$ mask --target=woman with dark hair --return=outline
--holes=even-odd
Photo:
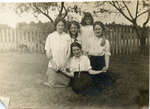
[[[82,43],[83,51],[87,54],[90,48],[91,43],[92,45],[91,38],[94,37],[93,26],[94,19],[93,18],[91,14],[92,13],[87,12],[83,14],[85,15],[84,16],[81,21],[81,39]]]
[[[95,71],[91,69],[90,61],[88,57],[87,56],[82,54],[82,49],[81,45],[77,42],[75,42],[71,44],[71,53],[73,56],[70,60],[70,64],[69,62],[68,67],[67,69],[69,70],[64,71],[64,73],[72,78],[71,81],[71,85],[73,90],[78,94],[87,95],[91,94],[91,96],[94,91],[93,90],[93,82],[91,76],[92,75],[98,74],[99,73],[104,71],[99,70]]]
[[[89,51],[88,55],[89,55],[92,68],[92,70],[97,70],[95,71],[102,70],[105,72],[102,72],[96,75],[92,75],[94,85],[100,90],[108,86],[112,83],[112,79],[108,71],[110,58],[111,53],[110,52],[110,45],[108,40],[104,38],[104,35],[103,34],[105,30],[104,24],[102,22],[98,21],[93,24],[93,29],[95,34],[95,38],[94,36],[92,41],[93,43],[91,46],[90,44],[91,48]]]
[[[64,68],[67,62],[69,57],[70,57],[70,47],[71,41],[70,36],[66,33],[64,32],[65,26],[65,20],[61,19],[57,19],[57,21],[55,23],[56,29],[57,30],[52,33],[49,34],[46,40],[45,48],[46,52],[46,56],[48,57],[49,61],[47,73],[48,78],[48,82],[43,83],[51,87],[64,87],[68,86],[69,80],[71,80],[60,72],[64,69]]]
[[[70,23],[69,28],[69,32],[71,39],[72,44],[73,42],[77,42],[81,44],[80,30],[80,25],[77,21],[73,21],[71,22]]]

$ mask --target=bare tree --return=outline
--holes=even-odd
[[[47,2],[49,3],[44,2],[42,3],[16,3],[16,9],[15,7],[16,12],[20,14],[26,12],[33,12],[31,13],[35,16],[41,15],[39,14],[43,15],[49,19],[49,21],[53,23],[57,18],[65,18],[67,16],[68,12],[65,6],[64,2],[58,3],[60,2]],[[58,14],[56,18],[54,20],[52,17],[51,12],[55,12],[53,11],[58,11]]]
[[[134,2],[136,6],[135,7],[135,13],[132,13],[131,11],[131,7],[129,7],[129,5],[131,2],[131,1],[127,1],[121,0],[123,1],[110,1],[109,4],[115,8],[118,12],[132,24],[134,29],[135,29],[137,35],[140,40],[141,50],[145,47],[146,43],[146,37],[148,37],[148,29],[147,25],[150,20],[150,5],[148,0],[138,1],[140,0],[133,1]],[[145,17],[145,21],[142,22],[144,23],[140,26],[143,28],[139,29],[140,23],[139,25],[138,19],[142,18],[140,17],[143,16],[147,16]]]

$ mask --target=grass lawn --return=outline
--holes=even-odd
[[[41,83],[46,80],[46,75],[45,73],[48,63],[44,54],[40,54],[6,53],[1,53],[0,56],[0,96],[10,97],[9,109],[33,108],[34,109],[91,109],[137,109],[135,101],[136,95],[137,97],[139,93],[139,89],[148,89],[149,85],[149,57],[120,56],[111,56],[110,71],[111,75],[117,80],[114,85],[104,90],[99,96],[95,97],[84,97],[78,96],[72,92],[71,88],[57,88],[53,89],[45,86]]]

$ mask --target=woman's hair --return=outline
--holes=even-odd
[[[78,42],[73,42],[71,45],[71,56],[73,56],[72,48],[74,47],[78,47],[78,48],[82,49],[81,43],[80,45]]]
[[[65,19],[61,18],[57,18],[54,23],[55,27],[56,30],[56,27],[59,22],[63,22],[64,23],[64,27],[66,27],[66,23]]]
[[[104,24],[102,22],[98,21],[97,21],[95,22],[94,22],[93,26],[93,30],[94,30],[96,25],[99,25],[102,29],[103,32],[105,29]]]
[[[84,16],[81,21],[81,25],[85,26],[86,25],[87,25],[85,20],[88,18],[89,18],[91,22],[90,25],[93,25],[94,20],[93,17],[90,12],[86,12],[85,11]]]
[[[72,25],[76,25],[79,30],[76,34],[75,37],[76,39],[78,36],[78,32],[80,32],[80,24],[76,21],[72,21],[71,23],[70,21],[69,28],[68,26],[70,36],[72,37],[72,34],[70,30]]]
[[[94,22],[93,26],[93,30],[94,30],[96,25],[99,25],[102,29],[102,37],[105,30],[104,24],[102,22],[98,21],[95,22]],[[103,37],[102,41],[101,46],[104,46],[106,43],[106,41],[104,37]]]

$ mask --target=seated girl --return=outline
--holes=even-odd
[[[78,94],[86,94],[90,91],[93,86],[93,81],[91,77],[91,75],[98,74],[105,71],[99,70],[95,71],[91,69],[91,67],[90,62],[88,57],[82,54],[82,49],[81,45],[77,42],[75,42],[71,44],[71,54],[73,55],[70,60],[68,67],[68,68],[63,72],[67,75],[71,77],[71,86],[73,90],[74,91]]]

